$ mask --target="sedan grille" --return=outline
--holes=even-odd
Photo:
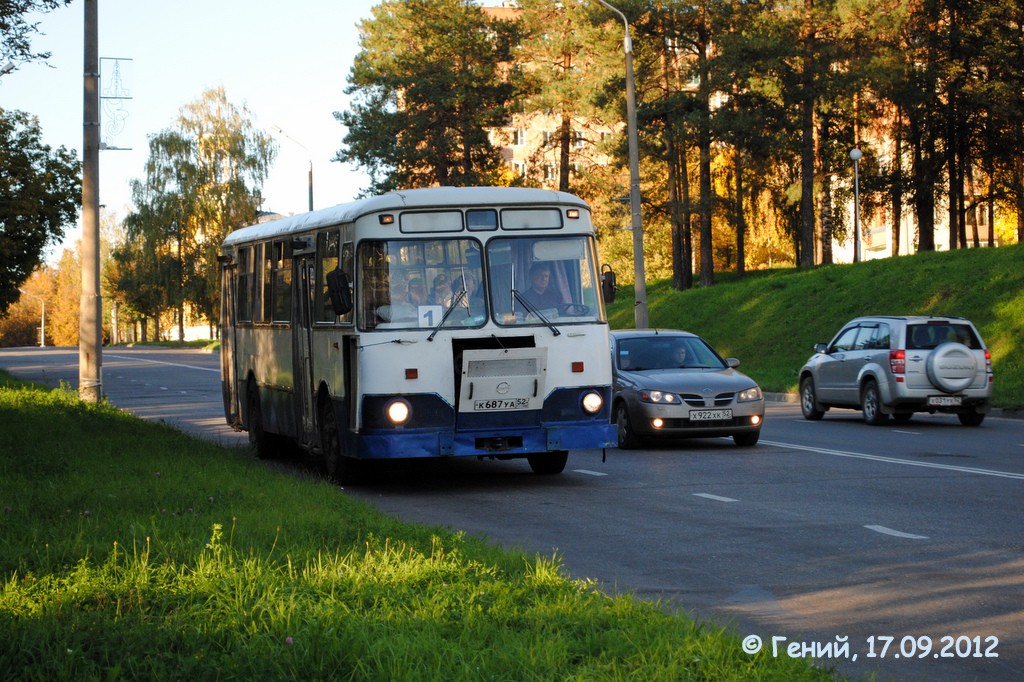
[[[716,407],[722,407],[730,405],[734,401],[735,395],[733,392],[718,394],[709,404],[703,396],[695,394],[681,394],[681,400],[691,407],[705,407],[710,405]]]

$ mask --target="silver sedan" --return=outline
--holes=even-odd
[[[738,446],[752,446],[757,443],[764,416],[764,396],[756,382],[736,369],[740,362],[734,358],[723,359],[705,340],[689,332],[674,330],[623,330],[610,333],[613,371],[613,411],[618,429],[619,448],[637,447],[647,438],[732,437]]]

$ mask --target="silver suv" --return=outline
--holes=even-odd
[[[891,414],[897,421],[906,421],[916,412],[951,412],[957,414],[961,423],[968,426],[980,425],[991,406],[993,383],[991,356],[974,325],[966,319],[955,317],[880,316],[857,318],[846,324],[829,344],[817,343],[814,354],[801,369],[799,387],[802,412],[806,419],[819,420],[830,407],[861,409],[865,422],[875,425],[885,423]]]

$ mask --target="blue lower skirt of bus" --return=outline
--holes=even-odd
[[[540,410],[475,413],[457,413],[453,406],[436,394],[364,395],[362,405],[363,425],[359,433],[343,428],[346,455],[363,459],[479,456],[518,457],[547,452],[614,447],[617,443],[616,427],[609,420],[610,387],[588,387],[558,388],[548,396]],[[394,427],[386,420],[387,405],[398,397],[410,406],[411,418],[404,427]],[[597,390],[604,396],[604,408],[595,415],[585,417],[581,406],[584,394]],[[340,424],[345,414],[336,402],[335,411]]]
[[[352,439],[350,452],[360,459],[373,459],[483,456],[506,457],[521,457],[538,453],[585,449],[597,449],[616,446],[616,427],[606,422],[587,421],[579,423],[564,423],[527,429],[512,429],[464,430],[460,431],[427,429],[407,430],[400,429],[383,432],[365,432]]]

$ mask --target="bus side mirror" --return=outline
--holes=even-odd
[[[608,264],[603,264],[601,270],[601,286],[603,299],[606,304],[613,302],[615,298],[617,288],[616,277],[615,273]]]
[[[326,278],[329,296],[334,313],[338,316],[344,315],[352,310],[353,305],[349,282],[345,273],[339,268],[329,273]]]

